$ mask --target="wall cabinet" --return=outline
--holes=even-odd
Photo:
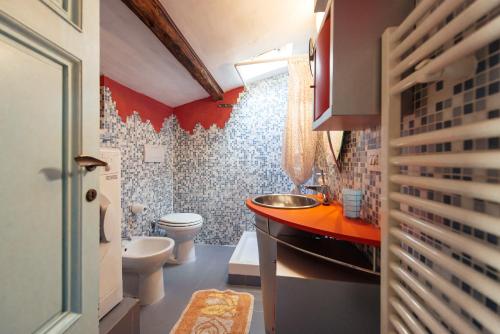
[[[318,130],[351,130],[362,129],[375,126],[380,123],[380,39],[385,28],[400,24],[413,7],[413,0],[382,0],[376,1],[354,0],[332,0],[327,3],[324,20],[316,36],[314,70],[314,116],[313,129]]]
[[[318,120],[330,107],[330,29],[330,25],[331,19],[330,10],[326,14],[325,20],[321,28],[318,33],[315,49],[314,74],[314,121]]]

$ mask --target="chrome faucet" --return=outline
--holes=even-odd
[[[132,239],[131,234],[132,236],[130,229],[131,231],[131,226],[132,222],[130,219],[127,224],[127,226],[125,230],[125,234],[122,234],[122,241],[127,240],[127,241],[131,241]]]
[[[326,184],[324,172],[322,169],[319,174],[320,174],[322,179],[322,184],[318,185],[306,185],[305,188],[315,191],[318,193],[321,193],[323,202],[321,203],[324,205],[329,205],[332,199],[332,194],[329,186]]]

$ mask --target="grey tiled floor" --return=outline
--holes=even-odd
[[[250,332],[252,334],[264,333],[264,322],[261,289],[252,287],[234,286],[226,284],[228,263],[235,247],[207,245],[196,245],[197,262],[177,266],[171,265],[164,266],[165,292],[165,298],[156,304],[146,306],[141,309],[141,334],[168,334],[170,330],[177,321],[190,299],[194,291],[213,288],[222,290],[229,289],[251,293],[254,297],[254,309]]]

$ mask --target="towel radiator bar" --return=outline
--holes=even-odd
[[[500,212],[482,211],[460,203],[441,202],[424,196],[423,193],[437,192],[500,205],[500,183],[471,179],[466,180],[441,177],[428,173],[418,173],[424,168],[459,168],[497,170],[500,174],[500,149],[476,150],[454,150],[448,153],[441,153],[413,150],[420,146],[500,137],[500,118],[482,119],[469,123],[443,129],[430,129],[426,132],[402,134],[402,93],[428,81],[451,65],[500,39],[500,0],[461,1],[457,0],[422,0],[399,26],[388,28],[382,36],[382,188],[381,307],[382,312],[381,333],[497,333],[500,328],[500,248],[498,243],[486,242],[473,236],[475,232],[500,238]],[[485,265],[487,270],[479,269],[459,256],[464,255]],[[500,108],[500,98],[498,94],[489,97],[492,109]],[[455,223],[474,231],[469,233],[452,228]],[[467,30],[481,20],[486,20],[471,30]],[[410,188],[419,190],[411,194]],[[436,223],[446,221],[450,224]],[[452,44],[445,48],[446,43]]]

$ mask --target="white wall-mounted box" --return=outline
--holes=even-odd
[[[164,162],[165,158],[165,145],[157,145],[145,144],[144,147],[144,162],[148,163],[149,162]]]

